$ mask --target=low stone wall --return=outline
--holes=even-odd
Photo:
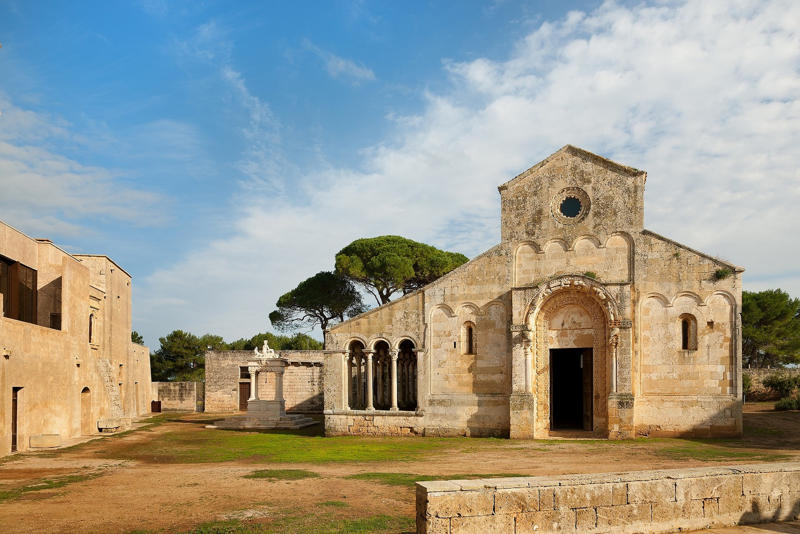
[[[776,392],[763,386],[763,380],[769,376],[778,373],[786,374],[792,376],[800,376],[800,368],[784,369],[744,369],[742,374],[750,376],[751,382],[751,391],[746,397],[746,401],[761,401],[778,400],[779,396]]]
[[[161,401],[161,411],[203,411],[204,383],[200,382],[152,382],[153,394],[154,399]]]
[[[551,477],[531,477],[424,482],[416,484],[417,534],[511,533],[592,532],[630,533],[635,532],[661,533],[773,521],[800,519],[800,462],[778,464],[740,465],[736,466]]]
[[[369,411],[350,411],[325,413],[325,436],[348,435],[379,436],[404,436],[421,435],[425,432],[422,426],[423,420],[422,416],[413,412]]]

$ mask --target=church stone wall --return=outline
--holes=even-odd
[[[640,297],[637,320],[639,340],[639,348],[634,367],[638,381],[634,384],[637,395],[635,422],[639,435],[735,435],[741,433],[741,341],[739,337],[738,314],[741,304],[741,275],[736,268],[649,232],[643,232],[638,242],[637,265],[637,290]],[[696,320],[696,347],[685,351],[682,347],[681,318],[688,315]],[[729,274],[721,280],[715,273],[727,269]]]

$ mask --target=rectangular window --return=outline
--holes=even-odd
[[[37,324],[37,271],[18,262],[0,257],[0,290],[3,294],[3,315],[10,318]]]
[[[251,378],[249,370],[247,366],[240,366],[240,379],[249,379]]]

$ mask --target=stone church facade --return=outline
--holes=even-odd
[[[610,438],[645,436],[728,436],[741,434],[741,268],[643,229],[645,173],[568,145],[498,188],[501,196],[501,243],[424,288],[337,325],[327,331],[324,388],[326,434],[507,436],[513,438],[540,438],[575,429]]]

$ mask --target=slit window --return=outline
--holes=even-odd
[[[470,322],[465,322],[462,328],[462,345],[464,354],[475,354],[476,352],[475,325]]]
[[[681,350],[697,350],[697,323],[695,317],[690,314],[684,314],[680,316],[681,340]]]

